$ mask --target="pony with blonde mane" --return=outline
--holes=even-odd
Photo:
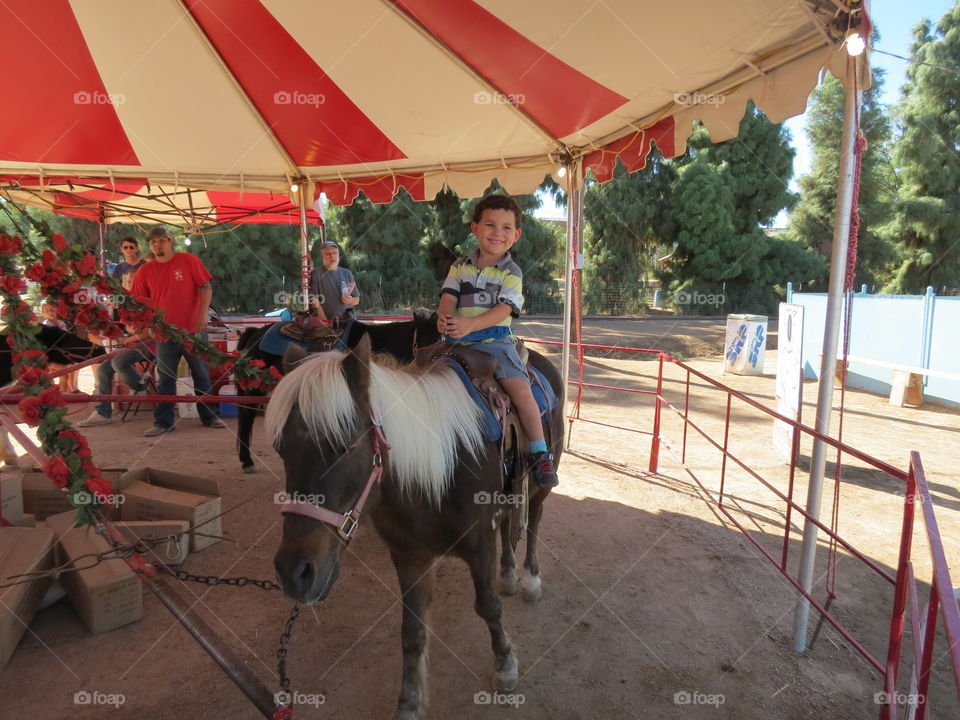
[[[519,531],[516,499],[527,496],[529,518],[522,596],[531,603],[541,597],[536,535],[547,491],[537,487],[526,473],[518,473],[513,486],[504,484],[499,444],[485,439],[481,414],[453,370],[439,363],[427,369],[371,359],[368,340],[362,341],[351,353],[329,352],[302,358],[278,385],[266,410],[267,428],[285,465],[287,496],[294,499],[284,505],[283,537],[274,562],[279,583],[289,598],[308,605],[326,598],[336,582],[343,548],[351,540],[359,515],[368,515],[389,548],[398,576],[404,605],[402,621],[403,669],[395,720],[420,718],[426,706],[427,613],[432,593],[434,565],[438,557],[450,554],[462,558],[470,569],[476,596],[475,610],[489,627],[494,655],[496,691],[515,691],[519,682],[518,664],[501,620],[501,603],[496,590],[497,528],[502,535],[501,593],[512,594],[518,590],[514,553]],[[547,415],[548,435],[557,461],[563,445],[562,403]],[[559,398],[564,390],[558,371],[540,355],[531,351],[531,362],[548,380]],[[515,498],[499,503],[495,498]]]

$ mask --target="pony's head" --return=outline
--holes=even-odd
[[[369,338],[364,338],[351,353],[331,352],[309,355],[292,368],[276,388],[266,411],[267,428],[284,463],[286,494],[282,541],[274,561],[278,580],[288,597],[307,604],[327,597],[337,577],[342,549],[351,536],[357,516],[376,507],[386,491],[395,502],[442,504],[460,452],[475,456],[482,442],[479,412],[453,372],[443,366],[425,371],[410,367],[394,367],[371,359]],[[392,449],[388,452],[378,432],[380,424]],[[382,491],[378,468],[384,472]]]
[[[79,337],[73,333],[52,326],[40,325],[38,339],[46,347],[46,351],[49,361],[64,365],[69,365],[77,363],[103,355],[105,351],[102,346]]]

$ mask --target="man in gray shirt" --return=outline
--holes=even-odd
[[[340,253],[338,245],[331,241],[325,241],[321,248],[322,267],[317,268],[311,273],[310,283],[311,305],[319,308],[324,320],[350,317],[354,316],[354,307],[360,303],[360,294],[353,275],[349,269],[339,267]]]

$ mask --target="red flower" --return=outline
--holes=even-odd
[[[263,369],[267,366],[264,360],[258,359],[253,359],[250,363],[252,367],[259,369]]]
[[[278,381],[282,379],[283,376],[276,367],[270,365],[269,370],[271,377]]]
[[[67,486],[69,480],[70,472],[65,459],[60,455],[49,457],[43,468],[45,473],[57,488],[63,488]]]
[[[39,397],[24,397],[19,404],[22,420],[32,427],[37,426],[43,418],[44,413],[40,408],[40,402]]]
[[[67,247],[67,242],[63,235],[58,233],[52,236],[52,241],[53,245],[57,252],[62,253]]]
[[[83,471],[92,477],[97,477],[101,474],[100,468],[95,465],[91,460],[88,459],[83,462],[82,467]]]
[[[37,385],[41,383],[44,377],[46,377],[46,372],[41,368],[31,365],[22,365],[16,369],[15,377],[18,383],[25,386]]]
[[[86,252],[81,260],[72,263],[73,267],[78,275],[81,277],[85,277],[96,274],[97,270],[97,265],[94,257],[91,253]]]
[[[41,262],[45,269],[53,267],[57,263],[58,259],[56,255],[49,249],[44,249],[41,255]]]
[[[62,430],[59,437],[71,439],[76,443],[76,452],[82,461],[86,461],[92,456],[89,447],[88,442],[85,437],[76,431],[71,429],[71,430]]]
[[[41,392],[38,397],[40,403],[50,407],[65,407],[67,404],[62,395],[58,387],[54,386],[50,386]]]
[[[109,482],[99,477],[91,477],[85,481],[86,487],[96,498],[102,502],[107,498],[113,495],[113,488]]]
[[[14,352],[12,357],[14,364],[19,364],[36,360],[44,361],[46,355],[41,351],[32,349],[29,349],[18,352]],[[8,342],[13,348],[14,335],[11,333],[8,337]]]
[[[12,295],[20,292],[25,289],[26,285],[24,280],[15,276],[4,276],[2,279],[2,286],[5,292]]]
[[[0,234],[0,254],[8,255],[19,254],[22,249],[22,244],[21,239],[17,236],[11,237],[5,234]]]

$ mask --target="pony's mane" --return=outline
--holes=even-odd
[[[460,447],[475,457],[482,444],[481,413],[454,372],[441,364],[423,372],[411,366],[396,367],[391,363],[375,359],[369,366],[371,375],[370,401],[373,411],[382,422],[385,435],[392,448],[388,453],[390,473],[403,492],[411,496],[416,488],[432,503],[439,504],[450,483]],[[346,354],[334,351],[310,356],[280,382],[272,395],[266,411],[267,429],[275,445],[280,441],[287,418],[296,404],[310,434],[315,441],[325,440],[337,448],[346,449],[356,436],[358,422],[366,428],[366,419],[357,418],[357,409],[341,367]]]

